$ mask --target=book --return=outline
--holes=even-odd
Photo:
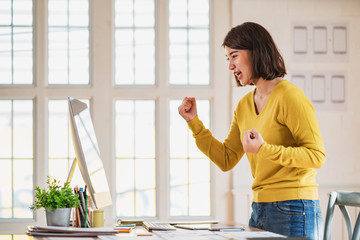
[[[33,236],[58,236],[71,237],[69,236],[75,237],[86,236],[88,237],[102,235],[114,235],[118,233],[118,231],[110,227],[90,228],[84,228],[68,227],[46,226],[39,226],[33,225],[27,227],[27,234]]]
[[[208,230],[211,226],[211,224],[180,224],[176,225],[173,225],[177,228],[187,229],[192,230]]]

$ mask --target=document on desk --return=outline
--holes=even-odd
[[[227,239],[247,239],[256,238],[267,239],[265,238],[273,239],[286,238],[286,236],[280,235],[275,233],[264,231],[245,231],[241,232],[223,232],[217,233],[217,234],[222,236]]]
[[[238,229],[234,229],[232,232],[229,228],[227,231],[219,231],[197,230],[182,230],[180,229],[176,231],[158,232],[154,232],[163,239],[171,239],[178,240],[182,239],[201,240],[215,240],[238,239],[265,238],[273,239],[286,238],[285,236],[265,231],[238,231]]]

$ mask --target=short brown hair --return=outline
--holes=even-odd
[[[262,77],[266,80],[272,80],[278,77],[284,77],[286,74],[286,70],[285,66],[284,61],[277,47],[268,31],[263,27],[256,23],[250,22],[246,22],[242,24],[232,28],[228,33],[225,38],[222,45],[224,47],[228,47],[235,49],[249,50],[252,61],[252,71],[253,73],[252,78],[258,78]],[[235,78],[238,86],[242,86],[239,80]]]

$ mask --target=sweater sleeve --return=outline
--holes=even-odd
[[[291,146],[287,147],[279,145],[270,144],[265,141],[258,153],[260,157],[266,158],[276,163],[286,167],[311,168],[319,168],[325,163],[325,151],[318,124],[316,118],[314,109],[310,101],[301,90],[296,90],[284,94],[282,103],[283,103],[281,116],[279,117],[284,125],[285,125],[289,128],[296,143],[296,146]]]
[[[227,171],[232,169],[239,161],[244,154],[240,138],[239,128],[237,126],[236,119],[234,118],[230,131],[227,137],[223,143],[217,140],[212,134],[208,128],[207,130],[197,115],[194,119],[188,122],[188,126],[193,133],[193,137],[195,138],[196,144],[200,151],[201,151],[223,171]]]

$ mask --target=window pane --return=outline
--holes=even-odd
[[[116,117],[116,211],[117,217],[134,217],[155,216],[156,212],[155,163],[155,102],[152,100],[118,100],[115,105]]]
[[[2,184],[0,188],[0,196],[1,194],[0,203],[0,218],[12,218],[12,214],[13,196],[12,184]],[[12,165],[12,160],[10,159],[3,159],[3,157],[0,161],[0,166],[1,172],[0,177],[0,181],[4,183],[11,183],[12,181],[13,176]]]
[[[187,1],[181,0],[170,0],[169,3],[169,26],[174,27],[186,27],[187,25],[188,20],[187,13],[188,9],[187,8]]]
[[[171,100],[170,103],[170,159],[170,216],[210,216],[210,162],[206,156],[198,150],[192,135],[185,122],[178,113],[177,108],[182,102],[179,100]],[[205,125],[209,127],[210,113],[210,105],[208,100],[197,100],[198,115]]]
[[[19,28],[14,28],[13,33],[13,78],[14,84],[24,84],[31,83],[32,81],[33,62],[32,55],[32,28],[25,28],[17,27]]]
[[[32,210],[28,207],[32,204],[33,186],[33,163],[32,159],[19,159],[13,161],[14,177],[13,179],[14,183],[13,189],[14,191],[14,218],[32,218],[33,214]]]
[[[115,83],[118,85],[155,85],[155,0],[115,0]]]
[[[209,0],[169,0],[169,82],[173,85],[210,85],[210,70],[209,66],[210,60],[209,48],[210,44],[209,39]]]
[[[12,16],[11,15],[12,1],[6,0],[1,0],[0,3],[0,25],[11,25],[11,21]]]
[[[134,25],[138,27],[148,27],[153,28],[155,25],[155,19],[154,15],[155,9],[155,5],[154,7],[155,2],[152,0],[135,0],[134,3]]]
[[[115,54],[116,54],[115,71],[117,72],[116,83],[119,84],[133,84],[134,80],[135,73],[134,60],[134,54],[133,37],[134,31],[127,29],[118,29],[115,33],[115,39],[116,43]]]
[[[186,30],[178,29],[170,29],[169,32],[170,43],[169,48],[169,78],[172,84],[181,84],[188,79],[188,75],[188,49],[187,42],[188,42]]]
[[[68,36],[67,29],[59,27],[49,30],[48,37],[49,41],[48,42],[49,55],[48,60],[48,66],[49,70],[48,75],[49,83],[66,84],[68,83],[68,70],[69,66],[68,59],[68,49],[67,40]]]
[[[32,11],[32,7],[33,1],[31,0],[14,0],[10,1],[13,3],[13,24],[16,25],[31,25],[33,24]]]
[[[197,27],[202,26],[206,28],[208,28],[209,24],[209,0],[189,0],[188,3],[188,16],[189,14],[188,20],[189,26],[192,26]]]
[[[0,84],[33,84],[33,23],[32,18],[33,4],[33,0],[9,0],[5,1],[0,1],[0,77]]]
[[[49,84],[64,84],[85,85],[90,83],[89,71],[89,0],[49,0],[48,3],[48,80]]]
[[[190,184],[189,187],[189,215],[192,216],[209,216],[210,214],[210,184],[208,183],[202,183],[200,184]]]
[[[49,120],[48,124],[49,128],[48,133],[48,147],[49,171],[49,175],[59,180],[63,183],[66,181],[69,171],[74,160],[75,156],[70,129],[69,115],[68,102],[67,100],[49,100],[48,105]],[[78,167],[76,167],[75,172],[73,176],[72,183],[82,185],[83,181],[81,174]],[[81,101],[86,103],[89,107],[89,100],[85,99],[81,99]]]
[[[33,102],[28,100],[17,100],[13,102],[13,154],[15,158],[32,158],[33,154]]]
[[[0,133],[1,131],[0,144],[1,148],[0,149],[0,158],[11,158],[12,152],[12,137],[13,139],[12,132],[12,101],[10,100],[1,100],[0,103]]]
[[[69,32],[69,53],[68,57],[69,67],[69,82],[72,84],[89,84],[89,33],[88,29],[70,29]]]
[[[28,240],[29,238],[29,236],[24,234],[0,234],[0,240]]]
[[[170,216],[189,216],[188,209],[189,209],[188,194],[188,186],[184,185],[179,185],[181,186],[171,186],[170,193]]]
[[[11,32],[11,28],[4,27],[0,26],[0,72],[1,76],[0,80],[0,84],[11,84],[12,82],[12,51]]]
[[[29,208],[33,200],[33,112],[33,100],[0,100],[0,129],[2,136],[0,142],[1,146],[0,155],[0,182],[7,183],[0,185],[0,218],[33,218],[33,213]]]
[[[209,72],[210,74],[209,63],[209,30],[190,30],[189,33],[189,83],[194,85],[198,84],[203,85],[208,85],[210,77]]]
[[[116,0],[115,3],[115,13],[116,11],[115,18],[115,25],[119,27],[128,27],[133,25],[133,16],[134,4],[133,0]]]
[[[135,32],[134,61],[135,66],[141,66],[140,71],[139,68],[135,68],[135,84],[138,85],[153,84],[155,81],[155,60],[154,62],[155,56],[155,33],[152,29],[150,30],[135,30]]]

